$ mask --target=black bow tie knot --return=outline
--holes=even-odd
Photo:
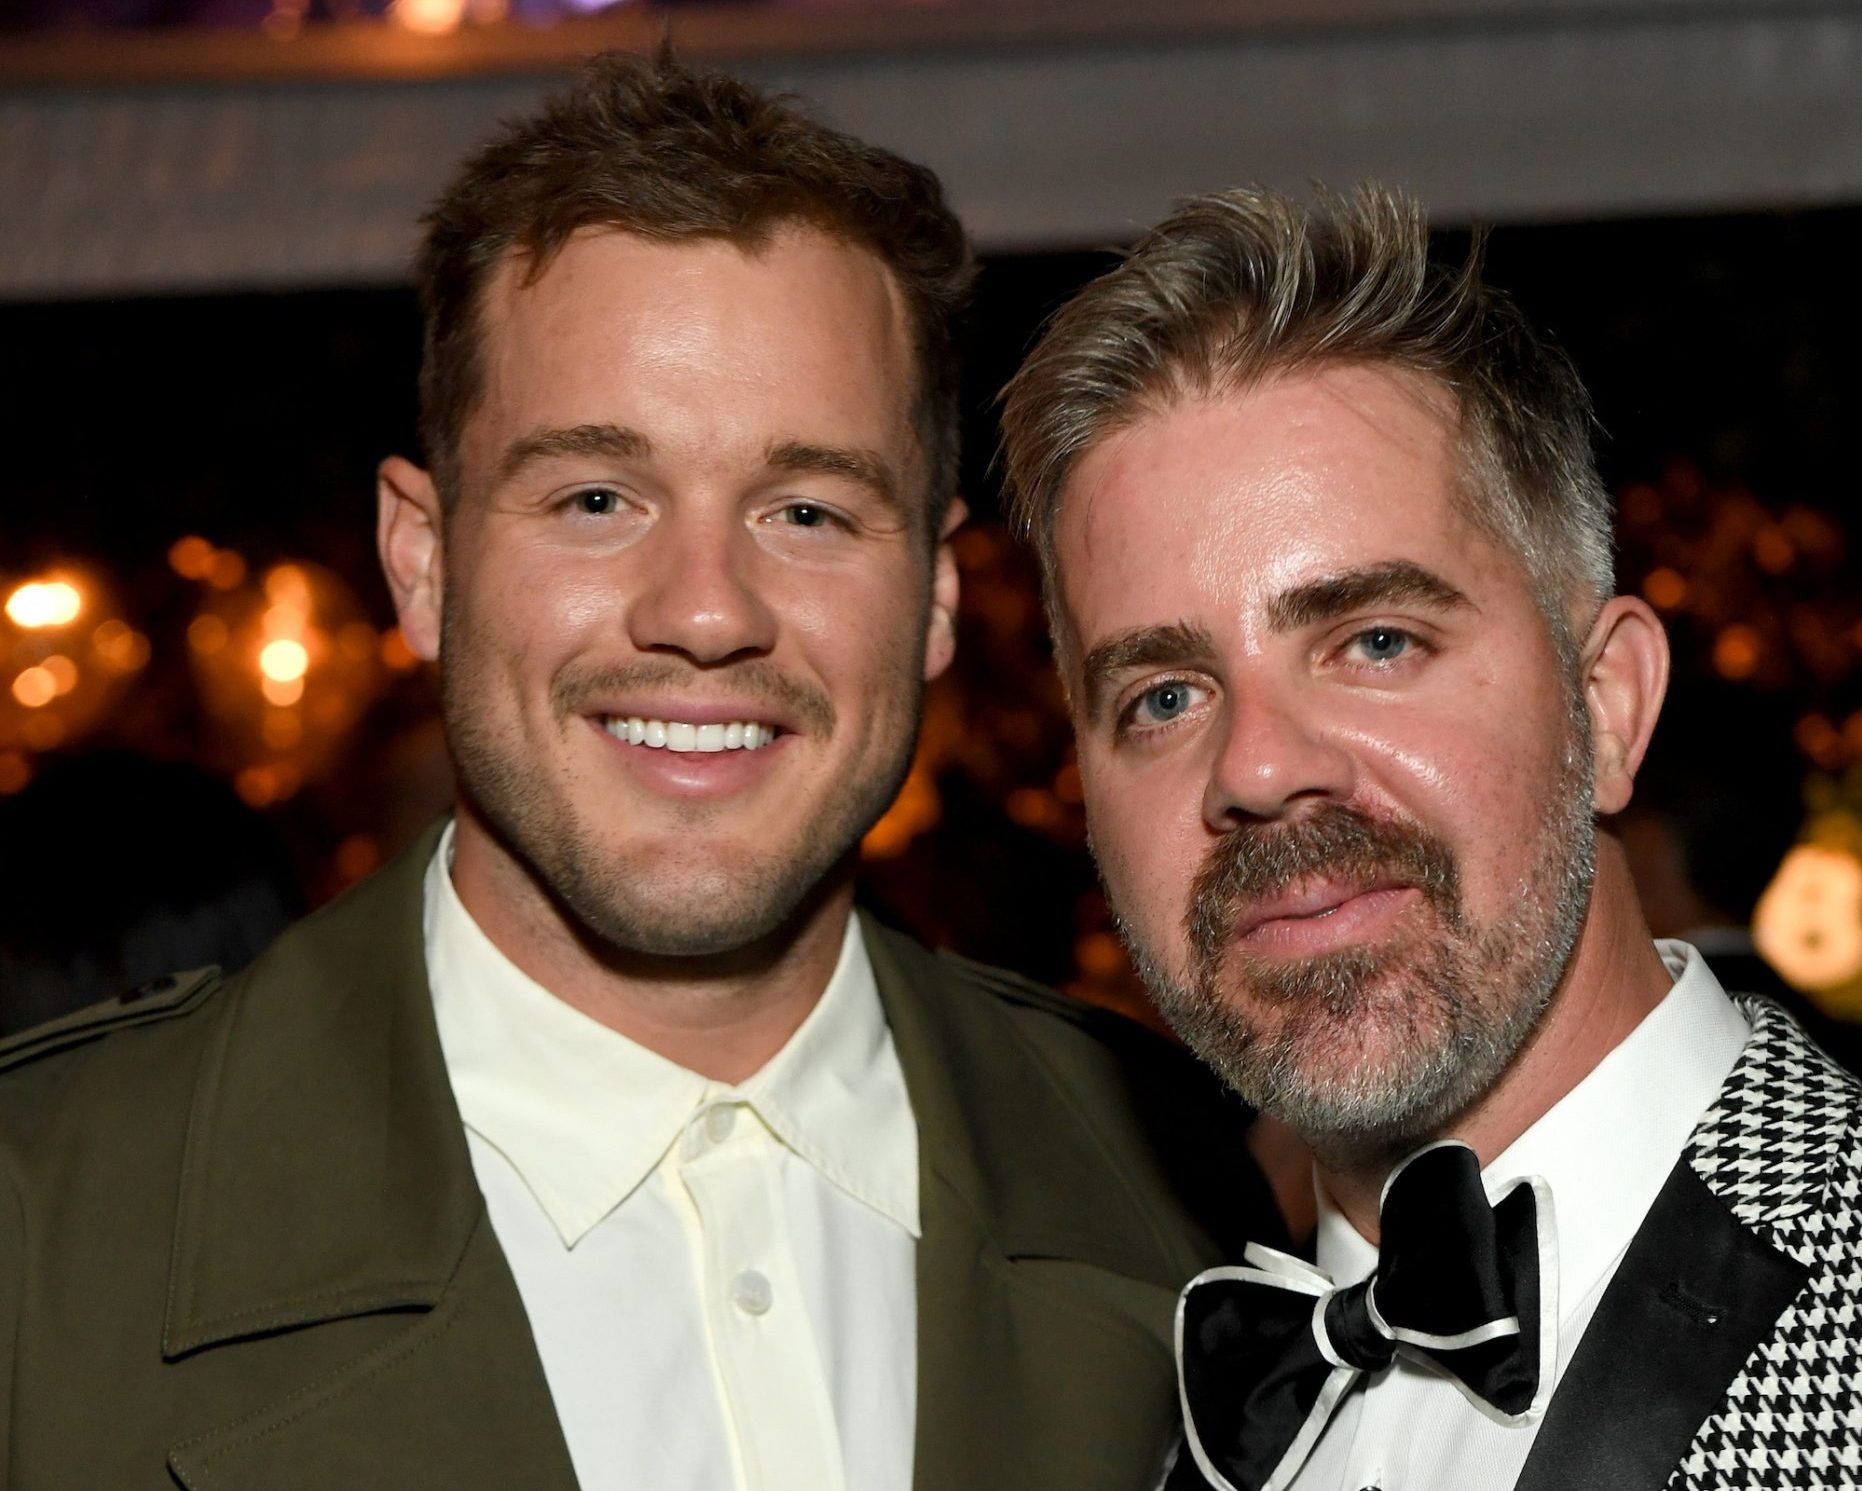
[[[1249,1246],[1246,1266],[1211,1269],[1190,1282],[1178,1304],[1177,1345],[1186,1445],[1165,1485],[1166,1491],[1212,1486],[1221,1491],[1281,1491],[1297,1473],[1342,1397],[1366,1375],[1382,1371],[1403,1351],[1443,1371],[1482,1412],[1506,1422],[1529,1421],[1543,1411],[1555,1341],[1554,1279],[1539,1279],[1541,1234],[1549,1235],[1550,1203],[1541,1181],[1520,1179],[1490,1206],[1473,1152],[1457,1141],[1431,1145],[1404,1161],[1386,1184],[1380,1210],[1381,1247],[1376,1271],[1361,1283],[1337,1289],[1322,1271],[1271,1249]]]

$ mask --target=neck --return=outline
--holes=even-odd
[[[1452,1138],[1470,1145],[1485,1168],[1585,1078],[1660,1003],[1673,982],[1656,952],[1620,850],[1606,835],[1598,835],[1596,874],[1584,923],[1564,973],[1537,1025],[1501,1076],[1486,1092],[1436,1133],[1417,1137],[1406,1153],[1433,1139]],[[1367,1240],[1378,1240],[1378,1202],[1384,1180],[1403,1155],[1382,1153],[1373,1158],[1331,1154],[1318,1160],[1318,1179],[1332,1201]]]
[[[705,955],[662,955],[621,948],[596,936],[463,805],[457,813],[451,879],[462,904],[488,938],[518,969],[565,1003],[679,1066],[713,1080],[735,1084],[757,1072],[783,1047],[819,1001],[839,960],[852,903],[852,859],[816,885],[780,927],[747,945]]]

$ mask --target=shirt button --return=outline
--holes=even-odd
[[[732,1283],[731,1298],[738,1309],[751,1316],[761,1316],[769,1310],[773,1303],[773,1291],[769,1280],[760,1271],[749,1269],[739,1274]]]
[[[715,1145],[723,1142],[732,1132],[735,1122],[735,1107],[731,1105],[720,1105],[711,1107],[707,1112],[704,1121],[704,1132],[709,1142]]]

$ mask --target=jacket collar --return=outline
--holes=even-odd
[[[223,993],[196,1087],[177,1215],[163,1353],[172,1358],[230,1339],[373,1310],[437,1304],[483,1211],[435,1032],[421,938],[421,878],[440,831],[435,825],[382,872],[289,931]]]
[[[919,1131],[923,1183],[940,1188],[967,1211],[999,1257],[1068,1260],[1176,1289],[1209,1252],[1186,1244],[1183,1225],[1163,1226],[1145,1183],[1125,1157],[1143,1153],[1144,1141],[1134,1133],[1114,1137],[1103,1127],[1130,1115],[1089,1111],[1079,1094],[1118,1091],[1133,1075],[1117,1069],[1097,1038],[1082,1032],[1077,1046],[1107,1064],[1101,1071],[1058,1073],[1055,1053],[1035,1048],[1006,1010],[1017,1002],[1070,1002],[1006,975],[936,955],[860,914],[887,1020],[893,1029]],[[994,995],[972,985],[988,976],[1005,986]],[[1078,1011],[1071,1016],[1084,1027],[1101,1012]],[[1107,1205],[1123,1193],[1131,1205]]]

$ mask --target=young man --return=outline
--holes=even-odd
[[[1625,806],[1666,685],[1666,640],[1648,606],[1613,592],[1608,501],[1591,461],[1588,404],[1574,371],[1477,272],[1432,269],[1421,210],[1369,187],[1310,214],[1272,193],[1228,192],[1189,202],[1060,314],[1009,391],[1008,474],[1045,565],[1096,850],[1122,924],[1161,1006],[1185,1037],[1252,1102],[1304,1135],[1319,1162],[1318,1268],[1261,1248],[1193,1282],[1179,1310],[1185,1437],[1167,1485],[1228,1490],[1839,1485],[1862,1464],[1858,1090],[1773,1004],[1728,999],[1693,948],[1649,938],[1619,844],[1596,824]]]
[[[422,380],[427,470],[395,458],[380,467],[380,552],[408,642],[440,665],[458,811],[399,863],[286,935],[243,976],[176,979],[13,1045],[0,1086],[0,1279],[6,1484],[34,1488],[433,1486],[541,1491],[1129,1487],[1174,1432],[1169,1323],[1175,1284],[1264,1217],[1264,1191],[1236,1147],[1242,1109],[1164,1044],[1006,976],[928,952],[852,914],[856,847],[906,772],[924,683],[952,657],[956,317],[971,273],[965,238],[928,172],[821,126],[727,78],[612,56],[467,163],[432,212],[418,274],[429,323]],[[1177,1188],[1177,1145],[1225,1147],[1229,1172]]]

